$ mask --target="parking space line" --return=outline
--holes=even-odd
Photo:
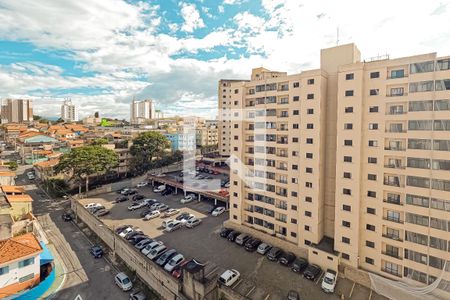
[[[253,286],[245,295],[245,297],[247,297],[255,290],[256,286]]]
[[[321,272],[320,276],[319,276],[317,281],[315,282],[316,286],[320,281],[320,280],[322,277],[323,275],[324,277],[325,272]]]
[[[354,281],[351,289],[351,290],[349,294],[349,299],[350,299],[353,293],[354,289],[356,283]]]
[[[205,277],[209,277],[209,275],[210,275],[218,270],[218,267],[217,266],[213,268],[210,272],[205,275]]]
[[[270,297],[271,294],[269,294],[271,293],[267,294],[267,296],[263,299],[266,300]]]
[[[242,279],[240,279],[235,285],[230,288],[234,289],[238,287],[237,286],[241,283],[242,283]]]
[[[370,291],[369,295],[368,300],[371,300],[373,290],[371,288]]]

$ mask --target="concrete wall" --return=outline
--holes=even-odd
[[[111,229],[102,224],[102,222],[92,215],[80,204],[75,199],[72,203],[72,208],[75,213],[96,235],[102,239],[104,243],[132,269],[136,271],[136,273],[142,280],[145,283],[160,295],[164,299],[180,299],[181,284],[174,278],[150,260],[145,258],[142,254],[126,241],[117,235],[115,235]]]

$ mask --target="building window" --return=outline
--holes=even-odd
[[[233,204],[233,208],[238,208],[238,205],[237,204]]]
[[[352,130],[353,128],[353,124],[351,123],[345,123],[344,126],[344,130]]]
[[[291,210],[297,211],[297,206],[295,205],[291,205]]]
[[[297,192],[293,191],[291,191],[291,196],[293,197],[297,197],[298,196]]]
[[[370,89],[369,95],[372,96],[379,95],[379,89]]]
[[[370,76],[371,79],[378,78],[380,77],[380,73],[378,72],[372,72],[371,71]]]
[[[376,198],[376,192],[374,191],[368,191],[367,194],[368,197]]]
[[[293,115],[299,115],[299,110],[293,110]]]
[[[348,221],[344,221],[343,219],[342,224],[342,226],[349,228],[351,227],[351,223]]]
[[[350,156],[344,156],[344,162],[352,163],[350,162],[352,162],[352,157]]]
[[[368,174],[368,180],[375,181],[377,180],[377,175],[375,174]]]
[[[378,123],[369,123],[369,130],[378,130]]]
[[[291,237],[295,237],[293,238],[297,237],[297,234],[295,232],[292,232],[290,233]]]
[[[377,106],[373,106],[369,107],[369,112],[371,113],[375,113],[379,111],[379,107]]]
[[[298,170],[298,165],[292,165],[292,169],[294,170]]]
[[[313,157],[313,153],[306,153],[305,155],[307,159],[312,159]]]
[[[293,85],[294,88],[299,88],[300,86],[299,82],[294,82]]]
[[[313,214],[309,211],[305,211],[304,214],[306,217],[311,217],[312,215]]]
[[[292,156],[294,157],[298,157],[299,156],[299,152],[297,151],[292,151]]]
[[[293,224],[297,224],[297,220],[293,218],[291,218],[291,223]]]
[[[238,193],[234,192],[233,195],[234,197],[238,197]]]
[[[21,268],[34,264],[34,258],[30,258],[19,262],[18,265],[19,268]]]
[[[426,62],[414,63],[410,65],[410,72],[411,74],[418,73],[430,72],[434,71],[434,62],[432,61],[428,61]]]
[[[350,238],[346,237],[342,237],[341,242],[342,240],[342,243],[350,244]]]
[[[346,74],[346,75],[345,79],[348,80],[353,80],[354,78],[354,73],[350,73]]]
[[[344,140],[344,146],[352,146],[352,140]]]
[[[352,206],[343,204],[342,207],[343,210],[345,211],[349,211],[350,212],[351,211],[351,207]]]
[[[376,209],[374,208],[367,207],[366,211],[368,214],[372,214],[375,215],[376,213]]]
[[[294,143],[298,143],[298,139],[299,138],[295,137],[293,138],[292,139],[293,144]]]
[[[307,94],[307,99],[309,100],[314,99],[314,94]]]
[[[349,260],[350,258],[350,256],[349,255],[345,253],[341,253],[341,257],[342,259]]]
[[[312,123],[308,123],[306,127],[308,129],[313,129],[314,128],[314,124]]]
[[[345,113],[353,113],[353,107],[345,107]]]
[[[375,248],[375,243],[372,241],[370,241],[366,240],[366,246],[371,248]]]
[[[374,265],[374,260],[372,258],[366,257],[365,258],[365,262],[369,264]]]
[[[349,172],[344,172],[343,177],[349,179],[351,179],[351,173]]]
[[[309,174],[313,173],[313,168],[307,167],[306,166],[305,171],[307,173],[311,173]]]
[[[352,96],[354,96],[354,91],[352,90],[346,90],[345,93],[346,98],[347,97]]]
[[[343,188],[343,194],[346,195],[351,195],[351,189],[345,188]]]
[[[307,138],[306,141],[307,144],[313,144],[313,139],[311,138]]]
[[[314,79],[308,79],[307,82],[308,85],[313,85],[314,83]]]
[[[370,224],[366,224],[366,230],[373,231],[375,231],[375,226]]]
[[[314,114],[314,109],[310,108],[308,109],[307,110],[307,114]]]
[[[368,146],[371,147],[378,147],[378,141],[374,140],[369,140],[368,142]]]
[[[236,220],[237,220],[237,216],[235,215],[233,215],[233,219]]]
[[[377,158],[373,157],[368,157],[368,163],[371,164],[377,164]]]
[[[3,266],[5,267],[1,267],[0,270],[0,276],[3,275],[4,275],[9,273],[9,266]]]
[[[305,197],[305,202],[307,202],[311,203],[312,201],[312,197],[308,196]]]
[[[305,182],[305,187],[310,188],[312,188],[313,187],[312,182]]]
[[[305,232],[306,231],[310,231],[310,226],[306,225],[304,227]]]
[[[297,123],[293,124],[293,129],[299,129],[299,125],[300,124]]]
[[[294,102],[298,102],[299,100],[299,96],[294,96],[293,99]]]
[[[307,245],[311,245],[311,241],[307,240],[304,240],[304,244]]]

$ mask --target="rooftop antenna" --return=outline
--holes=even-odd
[[[338,46],[339,42],[339,26],[337,26],[336,39],[336,46]]]

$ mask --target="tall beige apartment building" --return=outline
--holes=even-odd
[[[2,102],[1,109],[1,123],[18,123],[29,122],[33,121],[33,111],[32,100],[24,99],[7,99]]]
[[[437,57],[435,53],[395,59],[377,59],[361,62],[360,53],[353,43],[322,50],[320,69],[304,71],[291,75],[262,68],[253,69],[250,81],[219,80],[219,149],[221,154],[231,156],[230,216],[228,225],[251,233],[273,244],[308,258],[310,262],[329,268],[380,275],[388,280],[403,281],[414,286],[430,284],[439,278],[438,293],[450,294],[450,57]]]

